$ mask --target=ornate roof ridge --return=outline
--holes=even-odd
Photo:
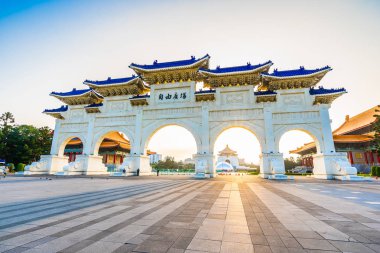
[[[141,64],[132,63],[128,66],[133,69],[135,69],[133,68],[150,71],[151,70],[163,69],[179,67],[183,67],[190,66],[203,60],[211,58],[210,57],[207,53],[206,55],[200,58],[196,59],[195,56],[191,56],[191,58],[189,59],[176,61],[162,62],[159,63],[156,59],[153,63],[154,64],[145,64],[143,65]]]
[[[227,73],[238,72],[242,72],[255,70],[268,65],[273,65],[273,63],[270,59],[269,61],[262,63],[253,65],[249,62],[248,61],[246,65],[233,66],[231,67],[225,67],[221,68],[220,66],[216,66],[218,67],[214,69],[209,69],[203,68],[199,69],[199,72],[204,72],[216,74]]]
[[[321,95],[328,94],[341,93],[345,93],[347,92],[345,88],[333,88],[327,89],[322,86],[317,87],[319,88],[311,87],[309,90],[309,94],[312,95]]]
[[[130,81],[141,77],[137,75],[133,75],[129,77],[120,78],[116,78],[112,79],[111,77],[108,77],[108,79],[99,81],[98,80],[94,81],[95,80],[90,80],[86,79],[83,83],[85,84],[102,85],[113,84],[126,83]]]
[[[54,91],[49,94],[52,96],[63,97],[80,96],[81,96],[87,93],[93,93],[98,96],[102,98],[103,98],[103,96],[95,91],[96,90],[90,89],[92,88],[86,89],[79,89],[73,88],[73,90],[68,92],[54,92]]]
[[[42,112],[45,113],[51,113],[64,112],[68,110],[68,105],[62,105],[61,107],[54,109],[46,109]]]
[[[332,69],[331,67],[327,65],[327,66],[321,68],[311,69],[306,69],[302,66],[301,65],[299,69],[283,70],[279,71],[278,69],[273,69],[275,70],[271,73],[262,73],[261,75],[264,77],[280,78],[299,77],[304,77],[311,76],[318,73],[323,72],[331,71]]]

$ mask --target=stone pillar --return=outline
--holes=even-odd
[[[58,155],[59,150],[59,146],[58,139],[59,134],[62,120],[60,119],[56,119],[55,122],[55,127],[53,137],[51,149],[50,154],[53,155]]]
[[[262,149],[262,153],[260,156],[260,176],[264,178],[277,179],[284,179],[287,177],[283,174],[285,173],[285,169],[283,155],[282,153],[276,152],[277,148],[275,145],[275,141],[273,127],[272,111],[270,107],[264,107],[264,117],[265,139],[265,143]],[[270,106],[269,104],[265,106]]]
[[[198,151],[198,154],[193,155],[193,159],[195,160],[195,169],[196,177],[200,178],[204,177],[208,177],[208,175],[211,177],[217,177],[216,171],[213,152],[210,148],[211,147],[210,143],[209,128],[209,111],[208,107],[204,105],[202,108],[202,114],[201,133],[200,138],[201,136],[201,146]]]
[[[88,123],[86,136],[86,140],[83,147],[83,154],[92,155],[94,154],[94,150],[91,150],[93,145],[92,144],[92,143],[97,140],[93,140],[94,136],[93,130],[94,130],[95,117],[92,115],[87,115],[88,117]]]
[[[331,122],[329,114],[329,105],[324,104],[320,104],[320,109],[321,127],[322,131],[323,141],[321,149],[321,153],[333,153],[335,152],[335,148],[333,138],[331,126]]]
[[[144,154],[144,149],[142,141],[142,126],[143,110],[140,108],[138,108],[136,114],[135,124],[134,141],[131,150],[130,154],[126,155],[123,160],[123,162],[120,168],[121,172],[124,168],[126,171],[126,176],[132,176],[137,175],[137,171],[139,168],[139,175],[150,175],[152,170],[149,160],[149,156]]]
[[[192,156],[195,162],[195,177],[200,178],[204,178],[209,176],[210,178],[216,177],[216,171],[214,161],[214,155],[210,154],[196,154]]]

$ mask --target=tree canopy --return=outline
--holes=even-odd
[[[379,155],[380,153],[380,113],[379,115],[380,110],[380,106],[379,104],[378,109],[375,110],[376,114],[374,116],[376,119],[373,124],[373,129],[375,133],[373,143],[376,150]]]
[[[51,146],[52,138],[52,130],[47,127],[38,128],[31,125],[12,125],[15,121],[13,115],[9,112],[1,114],[0,121],[0,158],[5,159],[8,163],[10,162],[15,164],[22,163],[28,164],[39,159],[41,155],[48,154]]]

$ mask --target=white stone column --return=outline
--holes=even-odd
[[[329,105],[325,104],[321,104],[320,107],[320,112],[321,124],[323,139],[323,147],[320,148],[325,150],[321,150],[322,153],[334,153],[335,151],[334,143],[333,138],[331,126],[331,122],[329,114]]]
[[[260,157],[260,176],[264,178],[280,179],[284,179],[285,168],[284,163],[283,154],[278,152],[278,147],[275,146],[275,138],[274,134],[273,125],[272,111],[269,103],[265,103],[263,111],[264,115],[265,141],[265,145],[262,149],[262,153]]]
[[[263,110],[265,134],[265,147],[262,147],[262,152],[269,153],[274,153],[277,149],[277,147],[275,147],[275,142],[273,126],[272,111],[270,107],[265,107],[265,105],[268,106],[270,106],[265,104]]]
[[[86,139],[83,148],[83,154],[87,155],[91,155],[94,154],[94,150],[90,150],[92,149],[92,143],[97,140],[93,140],[94,136],[93,131],[94,133],[94,127],[95,119],[94,115],[88,115],[88,124],[87,128]]]
[[[139,168],[139,175],[150,175],[152,170],[150,164],[148,156],[144,154],[145,150],[142,141],[142,130],[143,126],[142,122],[143,118],[143,111],[141,107],[136,110],[135,126],[134,137],[134,141],[132,144],[131,151],[129,155],[125,156],[123,163],[120,167],[120,169],[126,169],[126,176],[130,176],[137,175],[137,171]]]
[[[59,146],[58,139],[59,134],[62,120],[60,119],[56,119],[55,122],[55,127],[53,137],[51,149],[50,154],[53,155],[58,155],[59,150]]]
[[[86,135],[86,138],[83,149],[83,154],[77,156],[75,161],[72,165],[67,167],[67,174],[72,175],[84,174],[87,175],[103,175],[108,174],[106,166],[103,163],[103,157],[98,155],[94,155],[93,144],[96,140],[94,140],[94,134],[95,114],[87,114],[88,123]]]

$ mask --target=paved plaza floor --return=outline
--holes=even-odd
[[[300,177],[290,181],[283,182],[264,180],[254,176],[221,176],[215,179],[203,180],[196,180],[183,176],[118,178],[78,177],[73,178],[39,177],[10,177],[0,180],[1,199],[0,206],[0,252],[102,252],[237,252],[380,252],[380,182],[352,183],[318,180],[310,178]]]

